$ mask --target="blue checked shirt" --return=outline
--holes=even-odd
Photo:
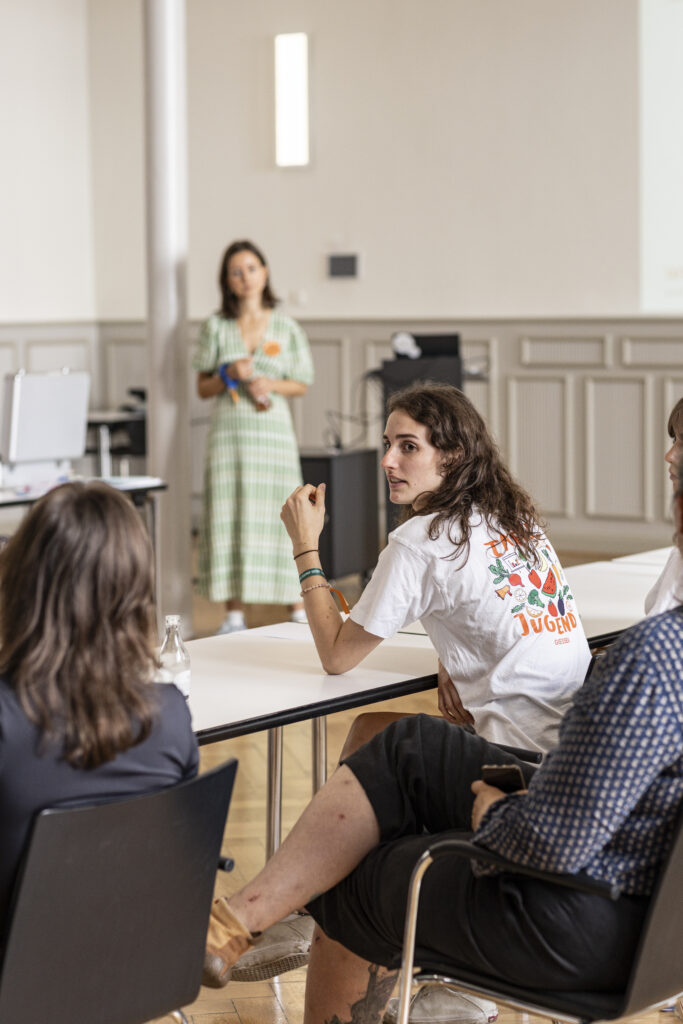
[[[683,796],[683,605],[672,611],[645,620],[628,630],[600,661],[560,725],[559,743],[532,779],[526,794],[511,795],[490,806],[472,839],[513,861],[551,871],[573,873],[584,869],[589,876],[619,884],[626,894],[649,895],[666,852]],[[475,874],[493,873],[491,869],[475,864]]]

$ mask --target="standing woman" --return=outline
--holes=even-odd
[[[234,241],[224,253],[219,272],[222,306],[202,327],[193,366],[198,372],[197,392],[202,399],[214,398],[205,461],[204,500],[199,543],[199,592],[211,601],[226,601],[226,617],[218,633],[228,633],[245,628],[244,603],[290,604],[293,619],[306,621],[287,535],[279,520],[280,507],[293,487],[301,484],[300,460],[287,398],[304,395],[314,376],[308,340],[298,323],[275,310],[277,300],[272,291],[265,257],[251,241]]]
[[[185,699],[175,685],[153,683],[157,671],[153,563],[150,541],[140,518],[128,499],[102,482],[74,483],[55,488],[34,505],[0,554],[0,868],[0,935],[2,930],[16,873],[33,819],[40,810],[76,799],[121,798],[165,788],[197,773],[198,749]]]

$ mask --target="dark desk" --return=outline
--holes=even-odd
[[[316,485],[326,483],[326,520],[319,544],[321,563],[329,578],[335,579],[354,573],[369,574],[376,565],[379,554],[379,545],[377,469],[377,453],[375,449],[345,449],[339,450],[303,449],[300,454],[304,482]]]
[[[99,458],[99,473],[101,477],[108,478],[112,476],[112,455],[131,456],[137,455],[144,456],[146,452],[146,415],[144,410],[128,411],[122,410],[89,411],[87,421],[88,429],[97,431],[97,444],[93,444],[89,437],[85,454],[97,454]],[[115,441],[118,435],[120,442]]]

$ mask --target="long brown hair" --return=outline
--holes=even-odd
[[[683,396],[677,402],[672,409],[668,419],[667,427],[667,431],[671,439],[675,441],[677,437],[683,436]]]
[[[128,499],[102,482],[71,483],[53,489],[32,507],[0,555],[0,672],[5,674],[28,718],[38,726],[45,740],[63,741],[63,757],[79,768],[94,768],[144,739],[151,730],[157,706],[156,695],[149,682],[154,666],[154,587],[151,546],[143,524]]]
[[[462,392],[452,385],[427,382],[413,385],[391,395],[387,403],[388,413],[399,409],[427,428],[429,442],[443,454],[441,468],[443,482],[437,490],[420,495],[419,510],[412,506],[405,510],[404,517],[436,514],[429,528],[429,538],[436,539],[445,528],[455,548],[454,559],[462,552],[469,555],[470,516],[479,510],[487,525],[513,536],[523,554],[534,560],[534,537],[543,529],[543,523],[530,497],[511,476],[481,416]]]
[[[247,251],[251,253],[258,259],[262,266],[267,267],[267,262],[264,255],[251,241],[245,239],[233,242],[224,252],[219,270],[218,281],[222,299],[220,311],[223,317],[230,319],[238,318],[239,312],[239,300],[233,293],[229,286],[227,273],[230,259],[240,252]],[[275,307],[279,301],[272,290],[268,275],[261,299],[262,308],[270,309]]]

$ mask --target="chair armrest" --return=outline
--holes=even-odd
[[[522,761],[533,764],[540,764],[543,759],[543,753],[539,751],[533,751],[501,743],[495,743],[494,745],[505,752],[510,753]]]
[[[524,875],[554,884],[601,896],[614,901],[621,896],[621,886],[591,877],[584,872],[578,872],[574,874],[553,872],[513,862],[468,840],[452,839],[444,839],[433,844],[427,852],[433,860],[450,854],[473,859],[495,866],[505,872]]]
[[[625,629],[619,629],[588,638],[588,645],[591,652],[598,651],[609,646],[617,640],[623,633]]]

